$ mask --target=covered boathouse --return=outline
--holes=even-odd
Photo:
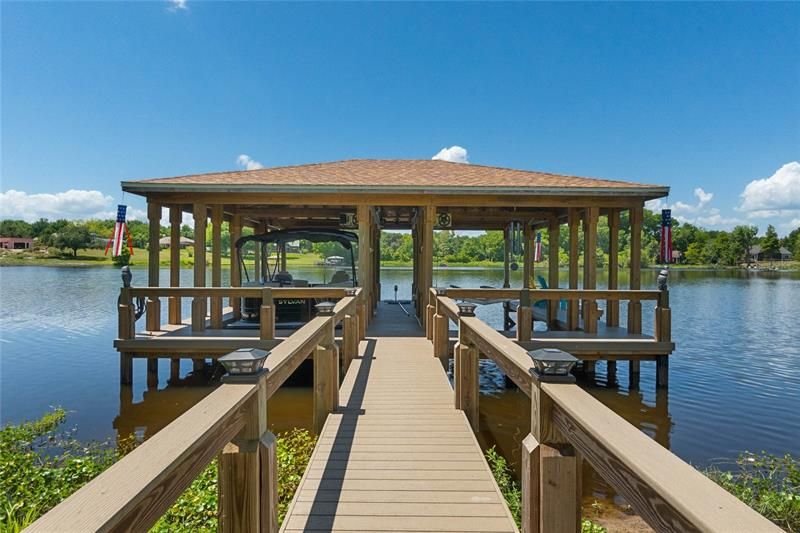
[[[123,190],[147,196],[150,221],[150,268],[146,287],[132,285],[125,274],[119,300],[119,333],[115,343],[121,357],[121,412],[132,409],[131,358],[148,360],[148,388],[158,388],[157,358],[171,358],[171,379],[178,377],[179,358],[192,358],[199,367],[217,357],[228,372],[221,385],[126,456],[35,522],[28,531],[147,531],[216,456],[218,468],[218,525],[224,532],[327,531],[410,531],[572,533],[581,531],[581,461],[586,461],[655,531],[764,532],[779,529],[577,386],[570,372],[578,361],[589,372],[597,359],[606,359],[610,371],[619,359],[628,360],[634,377],[642,360],[656,360],[658,385],[667,383],[667,357],[671,352],[669,299],[665,276],[657,288],[641,289],[639,273],[643,202],[666,195],[666,187],[443,162],[359,160],[126,182]],[[523,287],[485,288],[432,287],[434,230],[438,227],[457,229],[504,229],[522,225],[525,261]],[[520,427],[521,506],[518,527],[474,436],[490,414],[480,410],[479,357],[489,357],[530,400],[530,428]],[[314,452],[284,516],[279,515],[277,443],[267,424],[267,402],[303,361],[313,359],[313,430],[318,436]],[[305,284],[263,264],[281,262],[292,228],[310,236],[335,235],[346,248],[358,240],[356,279],[347,283]],[[413,297],[417,317],[380,301],[379,232],[383,227],[412,230],[415,244]],[[265,245],[248,254],[257,274],[247,285],[233,266],[230,286],[222,287],[221,223],[228,220],[233,243],[248,225],[279,250],[272,258]],[[546,289],[535,288],[531,276],[533,231],[544,227],[554,243],[565,230],[569,244],[569,285],[558,287],[557,248],[552,249]],[[212,223],[210,288],[206,286],[208,265],[202,252],[195,257],[193,287],[179,287],[179,229],[184,211],[194,215],[196,250],[205,250],[206,224]],[[583,231],[585,265],[595,265],[598,217],[607,216],[610,233],[609,288],[597,291],[594,267],[580,271],[579,231]],[[502,301],[516,318],[516,332],[498,331],[474,315],[475,304]],[[617,283],[620,213],[629,212],[631,231],[630,286],[621,290]],[[163,207],[171,210],[170,287],[159,287],[159,224]],[[315,312],[288,332],[274,327],[283,306],[315,301]],[[642,301],[654,301],[652,334],[642,333]],[[547,331],[531,330],[533,317],[548,323]],[[183,318],[181,301],[191,301],[191,316]],[[627,318],[622,325],[620,301],[627,302]],[[232,264],[237,265],[238,246],[231,246]],[[137,328],[137,318],[146,311],[145,323]],[[241,315],[252,315],[246,329]],[[337,228],[355,228],[357,236]]]
[[[212,357],[240,346],[242,332],[224,326],[241,317],[241,300],[223,289],[217,293],[229,297],[227,308],[221,298],[209,298],[210,292],[196,293],[159,290],[158,230],[163,208],[169,208],[171,228],[170,288],[180,284],[179,230],[184,212],[193,215],[195,250],[204,250],[210,243],[211,263],[201,254],[195,255],[193,288],[222,285],[220,224],[227,220],[233,244],[247,226],[256,233],[303,228],[347,228],[358,232],[357,278],[367,310],[364,327],[380,308],[380,229],[410,230],[414,239],[412,300],[419,320],[432,338],[433,239],[435,230],[504,230],[506,244],[504,286],[495,290],[474,288],[451,289],[451,297],[477,303],[504,302],[508,326],[518,322],[516,338],[530,348],[557,347],[581,357],[585,371],[592,373],[596,359],[607,359],[614,370],[618,359],[631,361],[631,380],[638,381],[640,360],[658,360],[658,385],[667,384],[668,354],[673,351],[668,322],[656,321],[657,332],[642,332],[642,300],[658,298],[658,292],[640,293],[641,236],[644,202],[667,195],[669,187],[432,160],[350,160],[334,162],[122,182],[123,191],[147,197],[151,237],[148,281],[150,311],[145,331],[116,344],[123,355],[123,381],[129,381],[130,357],[172,353]],[[550,242],[558,242],[564,231],[569,241],[569,283],[559,287],[558,247],[550,247],[547,276],[539,276],[550,292],[537,288],[533,274],[534,237],[537,231],[547,231]],[[608,290],[596,291],[596,269],[583,266],[596,264],[598,218],[607,216],[609,235]],[[627,211],[631,230],[628,287],[618,287],[620,215]],[[522,287],[510,288],[509,273],[513,227],[522,229]],[[237,250],[231,245],[230,287],[242,286]],[[193,296],[192,317],[186,322],[181,314],[180,295]],[[548,323],[548,331],[531,336],[530,317]],[[168,302],[168,325],[161,325],[159,296]],[[190,338],[216,336],[213,353],[207,341],[200,344]],[[620,302],[627,303],[626,324],[620,324]],[[252,271],[262,271],[257,249]],[[521,298],[525,303],[521,315],[513,319]],[[213,227],[211,243],[206,242],[206,225]]]

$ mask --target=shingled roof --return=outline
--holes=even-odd
[[[123,190],[131,192],[205,191],[270,192],[328,192],[342,191],[371,193],[381,192],[480,193],[593,194],[624,194],[640,196],[659,197],[668,193],[668,187],[622,181],[580,177],[542,172],[448,162],[437,160],[385,160],[358,159],[332,162],[213,173],[123,182]]]

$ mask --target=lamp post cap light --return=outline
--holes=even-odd
[[[562,350],[555,348],[542,348],[535,350],[529,351],[528,354],[532,359],[534,365],[530,372],[541,381],[546,382],[565,382],[569,383],[574,382],[574,378],[570,372],[579,359]]]
[[[459,312],[459,316],[466,317],[475,317],[475,310],[477,306],[475,303],[461,302],[457,304]]]
[[[315,307],[319,316],[332,316],[334,313],[334,309],[336,305],[334,302],[326,301],[316,303]]]
[[[240,348],[218,359],[230,376],[252,376],[260,373],[267,358],[270,352],[262,349],[252,348]]]
[[[346,296],[351,297],[356,295],[357,289],[358,288],[353,287],[351,288],[346,288],[345,291]]]

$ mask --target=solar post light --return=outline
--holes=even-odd
[[[575,381],[574,377],[571,375],[571,371],[578,359],[572,355],[562,350],[555,348],[544,348],[530,351],[527,353],[532,359],[534,365],[530,372],[540,381],[545,382],[565,382],[570,383]]]
[[[324,301],[316,304],[315,306],[318,316],[334,316],[334,309],[336,305],[334,302],[328,301]]]
[[[346,296],[351,297],[356,296],[357,288],[353,287],[354,288],[346,288],[345,291]]]
[[[437,295],[442,296],[446,296],[447,294],[447,288],[445,287],[437,287],[436,290]]]
[[[458,312],[459,316],[466,317],[475,317],[475,310],[477,306],[476,304],[465,302],[461,302],[457,304],[458,308]]]
[[[241,348],[219,358],[219,361],[227,371],[228,375],[224,381],[234,381],[238,378],[251,378],[262,373],[264,364],[270,352],[261,349],[251,348]]]

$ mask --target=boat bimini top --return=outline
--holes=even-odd
[[[296,229],[279,230],[241,237],[235,244],[241,270],[247,281],[251,282],[242,251],[243,247],[250,242],[255,242],[261,251],[261,273],[256,278],[255,282],[273,282],[283,284],[287,281],[291,282],[291,276],[278,270],[286,253],[286,244],[300,240],[304,240],[314,243],[335,242],[350,252],[352,274],[351,278],[353,286],[357,285],[355,260],[353,248],[353,244],[358,242],[358,238],[355,233],[348,231],[324,228],[304,228]],[[274,264],[270,266],[270,248],[276,253],[272,258]]]

